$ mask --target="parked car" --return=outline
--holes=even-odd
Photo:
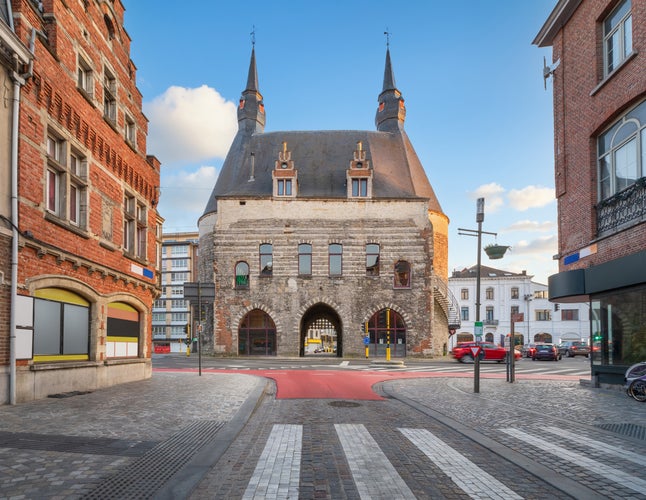
[[[557,361],[563,357],[559,352],[558,348],[554,344],[548,343],[540,343],[542,344],[537,344],[534,352],[532,356],[532,360],[534,361],[538,359]]]
[[[573,357],[578,355],[582,355],[588,358],[590,353],[590,348],[585,342],[581,341],[565,341],[558,345],[559,352],[563,355],[569,357]]]
[[[480,359],[484,361],[496,361],[500,363],[506,359],[507,353],[505,348],[489,342],[460,342],[452,349],[452,356],[457,360],[464,363],[473,363],[474,359],[472,355],[471,347],[479,346],[482,351]],[[514,349],[515,359],[520,359],[520,353]]]
[[[521,352],[522,357],[529,358],[531,358],[534,352],[535,352],[535,348],[536,344],[534,343],[529,343],[531,344],[526,344],[522,347]]]

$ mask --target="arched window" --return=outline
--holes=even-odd
[[[598,146],[599,156],[598,163],[599,201],[609,198],[632,185],[639,179],[646,176],[646,100],[629,112],[598,138]]]
[[[33,343],[34,361],[71,360],[89,360],[90,330],[90,304],[87,300],[73,292],[58,288],[44,288],[36,291],[34,301],[34,339]]]
[[[395,263],[394,270],[394,288],[410,288],[411,280],[411,275],[410,264],[406,261],[401,260]]]
[[[259,309],[254,309],[245,315],[238,330],[238,353],[241,355],[276,355],[276,330],[274,322],[268,314]]]
[[[261,244],[259,248],[260,264],[260,276],[272,276],[273,272],[273,248],[272,244]]]
[[[235,288],[240,289],[244,289],[249,288],[249,266],[245,261],[241,261],[236,264],[235,269]]]
[[[106,352],[106,358],[121,357],[137,357],[138,355],[140,325],[139,316],[139,312],[133,307],[128,304],[121,302],[113,302],[108,305]]]
[[[298,274],[301,276],[311,276],[312,272],[312,244],[299,244],[298,249]]]

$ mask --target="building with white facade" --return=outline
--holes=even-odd
[[[566,340],[589,340],[590,331],[589,308],[586,304],[561,304],[548,302],[548,286],[532,281],[532,276],[524,271],[520,274],[481,265],[480,290],[480,319],[483,324],[483,340],[503,344],[505,337],[512,332],[511,315],[523,314],[523,321],[514,323],[514,331],[517,345],[535,342],[548,342],[559,343]],[[461,319],[461,326],[449,340],[449,350],[458,342],[474,340],[474,326],[476,314],[477,267],[473,267],[459,271],[454,271],[449,279],[449,289],[457,300]]]
[[[161,282],[161,294],[154,302],[152,315],[153,345],[155,353],[185,352],[186,348],[185,339],[189,337],[190,331],[186,326],[191,324],[191,310],[189,301],[184,297],[184,282],[196,282],[197,263],[198,233],[167,233],[162,235]]]

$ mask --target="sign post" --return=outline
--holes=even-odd
[[[480,358],[482,351],[481,346],[477,345],[475,346],[471,346],[470,348],[474,362],[474,393],[479,393],[479,371],[480,365],[479,367]]]
[[[511,330],[509,344],[508,358],[507,362],[508,368],[507,381],[511,383],[515,382],[515,323],[524,321],[524,313],[516,313],[511,315]]]
[[[197,305],[198,311],[198,324],[197,331],[198,355],[199,377],[202,373],[202,348],[201,344],[202,338],[202,299],[209,299],[213,302],[215,295],[215,291],[214,284],[210,283],[194,282],[184,282],[184,298],[189,300],[192,305]]]

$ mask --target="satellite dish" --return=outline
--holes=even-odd
[[[548,66],[546,63],[546,58],[544,57],[543,77],[544,79],[544,87],[546,90],[546,82],[549,77],[553,74],[555,70],[560,64],[560,57],[552,66]]]

